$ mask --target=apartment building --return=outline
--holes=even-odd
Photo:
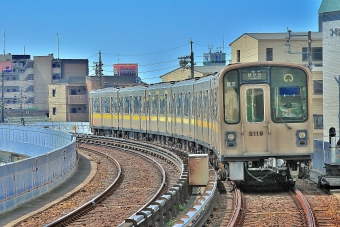
[[[323,59],[322,36],[321,32],[310,32],[310,38],[308,38],[308,32],[286,32],[284,33],[245,33],[239,37],[229,45],[231,48],[231,63],[263,61],[276,61],[293,62],[303,64],[311,68],[313,80],[313,105],[314,127],[314,139],[323,139]],[[311,40],[311,59],[308,58],[308,49],[309,41],[307,40]]]
[[[49,91],[48,86],[63,79],[71,77],[83,77],[85,84],[85,79],[88,74],[88,59],[55,59],[52,54],[45,56],[35,56],[31,59],[30,55],[15,55],[7,54],[5,55],[0,55],[0,67],[2,71],[3,82],[1,82],[1,92],[3,90],[3,96],[1,100],[3,103],[4,115],[7,116],[20,115],[25,116],[29,110],[31,114],[35,112],[42,114],[49,115]]]

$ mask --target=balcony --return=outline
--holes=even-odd
[[[72,122],[84,122],[89,121],[89,117],[88,113],[67,113],[67,116],[66,117],[67,121]]]
[[[69,95],[67,99],[67,104],[88,104],[88,99],[87,95]]]

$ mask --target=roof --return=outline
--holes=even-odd
[[[257,40],[286,40],[289,35],[288,31],[283,33],[245,33],[243,34],[231,43],[230,42],[229,46],[236,41],[242,37],[242,36],[247,35]],[[302,37],[299,39],[305,39],[307,38],[303,36],[307,36],[308,32],[290,32],[291,36],[297,36],[293,38],[298,40],[300,35]],[[311,33],[312,39],[322,39],[322,32],[313,32]]]
[[[213,74],[213,73],[221,71],[222,69],[226,67],[226,65],[221,65],[223,66],[194,66],[194,71],[205,74]],[[167,73],[159,77],[161,77],[161,78],[177,70],[182,69],[180,66],[179,68],[178,68]]]
[[[340,0],[323,0],[321,4],[318,12],[319,14],[324,13],[340,11]]]
[[[64,78],[53,83],[54,84],[85,84],[86,82],[86,77],[84,76],[73,76],[65,78]]]
[[[135,86],[136,82],[136,77],[134,76],[104,76],[104,79],[105,83],[119,85],[134,84]]]

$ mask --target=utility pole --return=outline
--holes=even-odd
[[[177,58],[180,60],[179,63],[180,67],[184,68],[188,68],[187,65],[189,62],[190,64],[191,74],[190,78],[193,79],[194,77],[194,64],[195,66],[194,59],[194,54],[192,46],[193,42],[191,39],[190,43],[191,47],[190,49],[191,51],[190,55],[185,56]]]
[[[194,54],[192,46],[193,42],[192,40],[190,41],[191,49],[190,59],[191,67],[191,79],[195,78],[194,77]]]
[[[101,90],[102,86],[102,70],[103,72],[102,65],[103,65],[102,62],[101,55],[101,51],[99,51],[99,63],[98,67],[99,65],[98,71],[99,69],[99,77],[100,83],[99,87]]]
[[[103,72],[102,65],[103,67],[101,56],[101,51],[99,51],[99,62],[94,62],[95,66],[95,75],[98,79],[99,77],[99,83],[98,88],[101,89],[102,87],[102,75],[103,77],[102,70]]]
[[[286,46],[288,46],[288,51],[286,51],[290,54],[307,54],[308,65],[307,66],[311,71],[312,69],[312,49],[311,45],[312,41],[311,35],[311,31],[308,31],[307,35],[300,34],[298,35],[292,35],[291,32],[293,31],[289,30],[288,31],[288,35],[287,42]],[[307,50],[307,52],[293,52],[290,50],[291,44],[291,37],[298,37],[300,36],[307,36],[308,45]]]
[[[1,108],[1,122],[4,123],[4,72],[2,68],[2,93]]]

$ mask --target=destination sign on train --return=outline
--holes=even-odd
[[[248,72],[243,72],[242,75],[242,80],[266,80],[267,78],[267,72],[265,71],[252,71]]]

